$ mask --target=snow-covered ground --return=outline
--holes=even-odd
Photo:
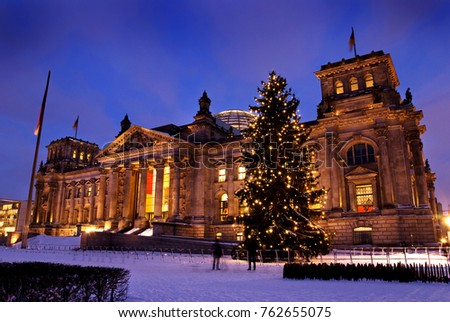
[[[0,261],[6,262],[25,261],[40,261],[93,266],[110,266],[127,268],[131,274],[128,296],[129,302],[450,302],[450,285],[439,283],[424,283],[420,282],[408,283],[373,281],[328,281],[306,280],[287,280],[282,278],[283,263],[258,264],[256,271],[248,271],[246,262],[233,260],[228,257],[223,258],[220,272],[212,269],[212,259],[208,256],[197,255],[193,256],[168,253],[92,251],[72,251],[67,249],[78,246],[80,241],[78,237],[49,237],[44,235],[29,239],[29,246],[33,249],[24,250],[17,248],[0,248]],[[445,256],[412,254],[407,256],[407,260],[421,260],[436,263],[448,263]],[[333,254],[321,260],[333,261]],[[390,261],[394,262],[402,260],[391,256]],[[359,256],[353,255],[350,260],[357,261]]]

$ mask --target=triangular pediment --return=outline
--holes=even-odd
[[[345,177],[349,178],[350,177],[369,176],[367,177],[375,176],[377,175],[377,171],[361,166],[357,166],[357,167],[353,169],[349,172],[345,174]]]
[[[161,144],[174,142],[175,138],[165,133],[141,127],[141,126],[134,125],[131,127],[103,149],[98,156],[100,158],[105,156],[109,156],[117,154],[121,154],[132,151],[143,150],[161,145]]]

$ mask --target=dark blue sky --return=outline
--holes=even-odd
[[[319,82],[313,74],[324,64],[353,57],[347,45],[352,25],[355,29],[358,55],[380,50],[391,54],[401,84],[398,89],[402,97],[409,86],[415,106],[424,112],[423,124],[428,128],[423,137],[425,154],[437,176],[437,194],[445,209],[450,202],[449,108],[450,96],[448,76],[450,72],[450,1],[440,0],[325,1],[281,0],[146,0],[85,0],[77,1],[55,0],[1,0],[0,5],[0,105],[1,116],[0,137],[0,197],[26,199],[36,138],[33,134],[41,103],[48,69],[52,71],[39,158],[45,161],[46,153],[45,145],[58,138],[75,135],[71,124],[80,116],[78,137],[102,146],[113,140],[120,128],[120,122],[127,112],[133,124],[152,127],[169,123],[182,124],[190,123],[198,108],[198,100],[205,89],[211,99],[213,113],[232,108],[247,109],[257,94],[256,89],[272,69],[287,79],[289,86],[301,101],[300,106],[303,121],[315,119],[317,105],[321,99]]]

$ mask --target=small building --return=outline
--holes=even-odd
[[[5,237],[14,232],[21,232],[25,221],[25,217],[27,206],[27,201],[20,200],[0,199],[0,236]]]

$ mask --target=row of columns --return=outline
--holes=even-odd
[[[122,166],[108,169],[100,169],[100,174],[94,178],[68,184],[62,181],[56,182],[48,182],[38,181],[36,185],[36,205],[32,223],[37,224],[55,223],[70,224],[95,224],[109,220],[113,221],[124,220],[133,225],[136,219],[149,219],[146,210],[147,173],[155,169],[154,213],[152,220],[163,221],[163,194],[164,166],[170,165],[169,201],[169,215],[180,215],[180,165],[173,162],[163,164],[143,163],[126,168]],[[67,199],[68,189],[72,189],[71,198]],[[80,196],[76,196],[76,191],[81,188]],[[87,188],[91,186],[91,193],[87,195]]]

